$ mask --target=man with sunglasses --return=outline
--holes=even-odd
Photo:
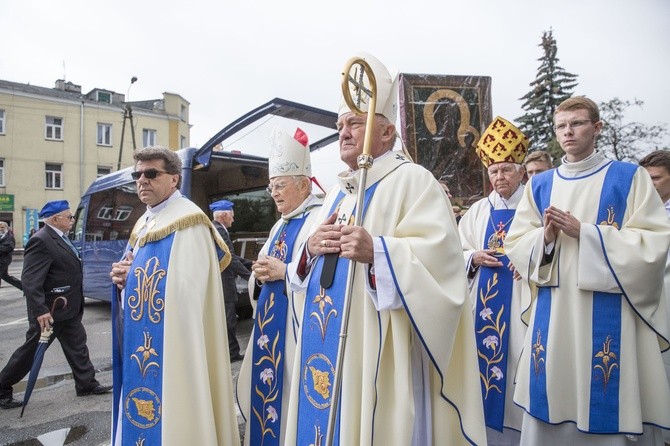
[[[23,290],[27,301],[29,326],[25,343],[14,352],[4,369],[0,373],[0,408],[7,409],[21,406],[21,402],[13,399],[13,386],[21,380],[30,370],[41,333],[46,328],[53,327],[53,333],[49,342],[58,339],[72,372],[75,383],[75,389],[78,396],[103,394],[111,391],[111,386],[102,385],[95,379],[95,370],[90,360],[87,345],[87,336],[82,321],[84,302],[82,283],[83,278],[80,258],[78,253],[66,236],[72,227],[74,218],[67,200],[47,202],[38,214],[46,224],[30,238],[25,249],[22,277]],[[61,296],[67,298],[67,306],[62,309],[59,304],[52,313],[54,301]]]
[[[670,236],[670,223],[647,170],[636,165],[609,160],[595,150],[596,139],[603,126],[597,105],[586,97],[573,97],[561,103],[554,114],[556,137],[566,154],[558,168],[533,176],[528,183],[505,242],[508,256],[519,272],[538,288],[530,305],[522,314],[529,326],[516,377],[515,402],[525,409],[521,438],[521,445],[555,444],[606,445],[652,445],[663,444],[662,429],[670,429],[670,390],[664,371],[661,350],[668,348],[664,306],[661,296]]]
[[[236,413],[233,404],[232,381],[220,271],[230,263],[230,252],[205,213],[180,193],[181,162],[176,152],[160,147],[148,147],[134,153],[135,169],[131,176],[136,180],[137,195],[148,208],[132,230],[123,260],[114,263],[110,274],[118,289],[112,299],[112,309],[115,326],[113,333],[113,359],[114,381],[112,444],[192,445],[238,445],[239,439]]]

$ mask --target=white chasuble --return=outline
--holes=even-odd
[[[530,322],[519,366],[514,400],[532,416],[546,423],[574,423],[579,431],[600,434],[642,434],[644,425],[670,428],[670,390],[664,375],[660,349],[667,347],[664,303],[661,299],[664,267],[670,241],[670,224],[648,174],[637,166],[607,160],[599,153],[580,162],[567,164],[532,178],[527,187],[506,240],[508,255],[521,274],[539,287],[529,311],[523,314]],[[542,212],[550,205],[571,213],[581,222],[579,240],[560,233],[551,252],[545,253]]]
[[[392,151],[375,160],[367,179],[363,227],[374,237],[376,292],[369,285],[370,265],[356,263],[346,348],[343,362],[342,389],[336,433],[340,445],[441,445],[486,444],[482,404],[475,349],[473,321],[469,306],[461,250],[454,217],[448,199],[431,173]],[[328,351],[318,353],[319,344],[333,333],[337,336],[342,317],[339,311],[340,298],[331,296],[331,289],[318,289],[319,277],[313,277],[319,261],[318,257],[307,283],[317,285],[317,293],[306,295],[302,326],[298,343],[288,416],[286,444],[294,444],[302,438],[310,444],[321,444],[326,433],[333,370],[327,364],[333,361]],[[359,172],[340,174],[340,183],[326,197],[316,224],[325,220],[333,209],[338,211],[338,219],[346,224],[350,219],[357,192]],[[324,303],[309,311],[307,305],[311,302]],[[346,273],[348,261],[337,265]],[[292,276],[293,286],[305,285]],[[334,289],[342,276],[336,271]],[[303,355],[308,347],[313,353],[307,358]],[[328,329],[322,330],[328,314]]]

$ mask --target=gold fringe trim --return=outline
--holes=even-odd
[[[170,224],[155,231],[147,232],[143,237],[139,238],[139,247],[143,247],[146,243],[155,242],[163,239],[173,233],[182,230],[199,225],[203,225],[207,226],[216,245],[224,252],[224,256],[219,262],[219,267],[221,271],[228,267],[232,259],[230,251],[225,243],[222,239],[217,230],[207,216],[203,213],[195,213],[183,217],[176,220]],[[138,240],[135,229],[129,240],[130,246],[134,246]]]

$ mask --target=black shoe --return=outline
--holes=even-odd
[[[3,409],[8,409],[17,408],[22,406],[22,402],[17,400],[15,400],[11,397],[8,398],[0,399],[0,408]]]
[[[244,359],[244,355],[238,353],[237,355],[231,356],[230,360],[231,362],[235,362],[240,361]]]
[[[105,386],[98,384],[97,386],[89,390],[85,391],[77,392],[77,396],[102,395],[100,394],[102,394],[108,393],[111,389],[112,391],[112,387],[111,385],[107,386]]]

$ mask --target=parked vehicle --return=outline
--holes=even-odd
[[[273,201],[265,191],[268,181],[267,158],[258,154],[267,154],[267,143],[271,130],[266,119],[264,123],[257,123],[262,118],[290,120],[304,128],[309,128],[317,141],[310,146],[313,150],[337,140],[335,125],[337,117],[335,113],[279,99],[274,99],[240,118],[223,129],[199,149],[191,148],[177,151],[183,165],[181,192],[211,216],[208,205],[222,198],[235,202],[235,222],[229,231],[237,254],[254,261],[270,230],[278,218]],[[109,276],[111,264],[120,259],[134,224],[146,209],[137,196],[135,184],[131,177],[132,166],[96,179],[84,194],[75,214],[75,222],[70,238],[81,253],[84,276],[84,296],[107,301],[111,299],[112,286]],[[246,282],[238,279],[238,315],[251,316]],[[253,123],[253,131],[247,130]],[[246,137],[250,142],[241,141]],[[229,140],[235,141],[227,146]],[[230,151],[221,149],[230,147]]]

